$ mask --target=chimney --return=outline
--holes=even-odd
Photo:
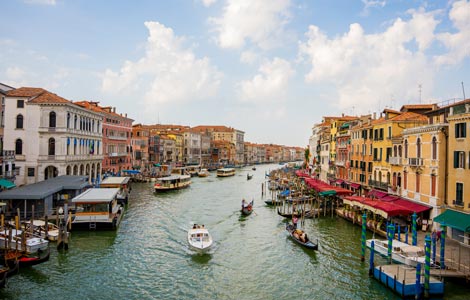
[[[376,120],[376,112],[374,112],[373,115],[373,120]]]
[[[116,111],[116,107],[113,107],[113,113],[117,112]]]
[[[344,117],[344,113],[342,113],[342,117]]]

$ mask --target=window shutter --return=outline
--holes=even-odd
[[[455,124],[455,138],[458,138],[459,136],[458,132],[459,124]]]
[[[462,136],[460,137],[466,137],[466,123],[462,123],[461,126],[463,130],[462,131]]]
[[[454,151],[454,168],[458,168],[459,153],[458,151]]]

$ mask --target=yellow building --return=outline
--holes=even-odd
[[[470,123],[470,98],[444,108],[443,116],[447,118],[449,127],[447,155],[448,166],[447,192],[445,204],[446,210],[434,219],[435,222],[444,223],[448,226],[447,234],[452,238],[466,244],[470,244],[470,197],[467,189],[470,189],[470,139],[467,133]]]
[[[394,141],[401,139],[403,130],[407,128],[411,128],[427,124],[427,117],[413,112],[403,112],[387,109],[383,111],[384,117],[375,122],[372,129],[373,137],[372,149],[373,161],[372,179],[369,182],[369,187],[381,189],[388,192],[392,192],[397,189],[394,187],[401,185],[401,177],[402,167],[398,164],[391,164],[389,159],[393,157]],[[392,183],[392,175],[395,174],[394,180]],[[393,183],[397,186],[393,187]]]

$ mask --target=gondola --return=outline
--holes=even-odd
[[[48,248],[47,250],[43,251],[38,251],[38,253],[30,255],[24,255],[18,258],[20,268],[21,267],[27,267],[39,264],[48,261],[50,256],[50,249]]]
[[[302,213],[302,212],[297,211],[297,212],[293,214],[291,213],[282,213],[278,207],[277,214],[285,218],[291,219],[293,215],[294,215],[300,218]],[[304,216],[309,217],[311,215],[311,211],[310,210],[305,212]]]
[[[252,170],[255,171],[256,171],[256,167],[253,167]]]
[[[242,203],[241,213],[246,216],[251,214],[253,210],[254,199],[249,203],[248,203],[244,201]]]
[[[314,243],[309,239],[307,237],[307,241],[305,242],[301,241],[299,237],[298,239],[294,234],[296,230],[301,232],[300,233],[304,232],[299,229],[294,229],[294,226],[291,224],[287,224],[286,226],[286,230],[287,230],[289,234],[295,242],[305,247],[306,248],[313,250],[318,250],[318,242]]]
[[[267,201],[263,201],[269,206],[274,206],[274,205],[278,206],[282,205],[282,201],[272,200],[265,200]]]
[[[247,174],[247,180],[251,180],[253,176],[254,175]]]

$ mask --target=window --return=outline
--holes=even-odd
[[[23,117],[20,113],[20,115],[17,115],[16,120],[16,129],[23,129]]]
[[[420,191],[420,174],[418,173],[416,173],[416,192],[419,193]]]
[[[431,174],[431,196],[435,196],[436,194],[436,176],[435,174]]]
[[[458,205],[463,205],[463,183],[456,183],[456,195],[455,204]]]
[[[48,155],[55,155],[55,140],[54,138],[50,138],[48,142]]]
[[[458,138],[465,138],[466,136],[466,123],[456,123],[455,128],[455,137]]]
[[[54,128],[56,127],[56,113],[54,112],[50,112],[49,117],[49,127]]]
[[[77,115],[75,115],[74,120],[74,129],[77,129]]]
[[[431,148],[432,152],[432,159],[435,160],[437,159],[437,141],[436,137],[433,137],[432,142]]]
[[[454,168],[465,168],[465,152],[461,151],[454,151]]]
[[[27,168],[27,176],[30,177],[34,177],[35,175],[35,169],[33,168]]]
[[[404,180],[403,185],[403,186],[406,191],[407,187],[407,172],[404,172],[403,177],[403,182]]]
[[[408,142],[409,141],[405,140],[404,151],[404,158],[408,158]]]
[[[391,139],[392,135],[392,127],[388,127],[388,139]]]
[[[20,155],[24,154],[22,152],[22,148],[23,144],[21,139],[17,139],[15,142],[15,153],[16,155]]]
[[[24,100],[17,100],[17,108],[24,108]]]
[[[418,138],[416,143],[417,151],[417,158],[421,158],[421,142],[420,138]]]
[[[70,128],[70,117],[71,119],[70,113],[67,113],[67,128]]]

